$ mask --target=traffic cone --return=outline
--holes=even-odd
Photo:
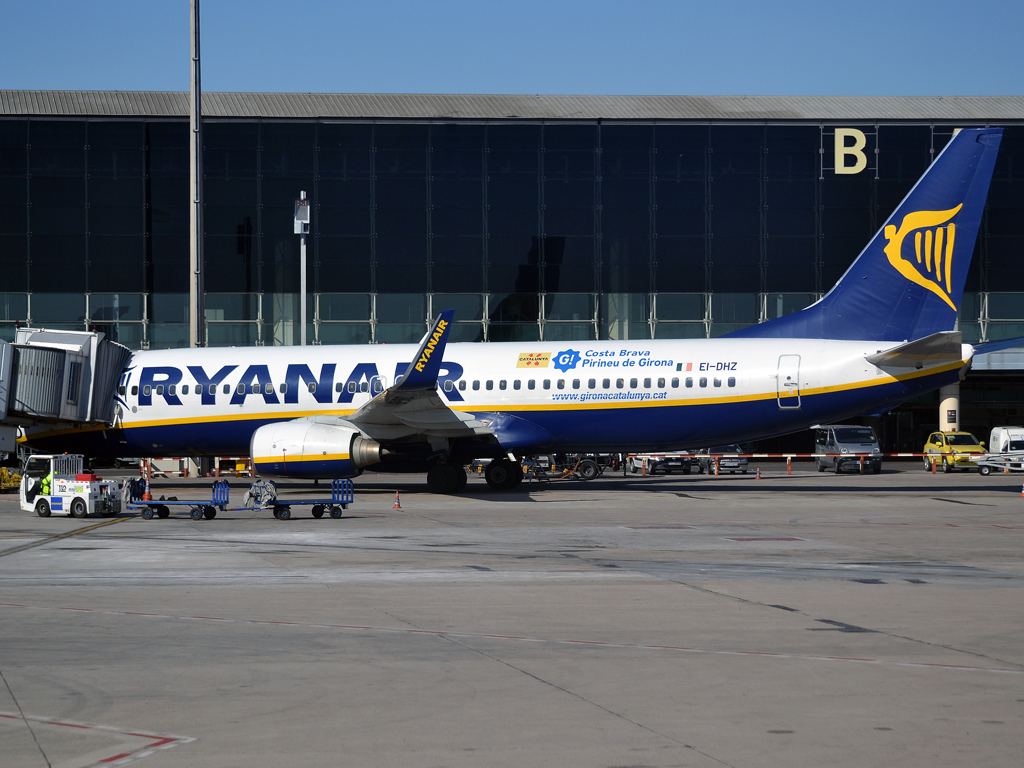
[[[394,501],[393,509],[398,510],[402,509],[400,502],[399,492],[396,489],[395,503]]]
[[[757,480],[761,480],[761,475],[760,468],[759,465],[756,469],[755,478]]]

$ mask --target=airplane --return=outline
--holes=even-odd
[[[805,309],[715,339],[477,343],[449,343],[454,311],[442,310],[420,344],[181,349],[134,352],[121,375],[114,421],[97,427],[28,430],[27,439],[33,448],[103,457],[202,455],[249,455],[259,475],[301,478],[352,477],[371,467],[381,471],[426,472],[429,491],[456,494],[466,487],[465,465],[475,458],[491,458],[485,477],[491,488],[510,490],[522,481],[521,457],[534,453],[635,450],[680,450],[766,438],[891,408],[908,399],[961,379],[969,367],[975,350],[954,328],[1002,133],[999,127],[959,130],[836,284],[823,298]]]

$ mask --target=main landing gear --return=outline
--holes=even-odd
[[[427,484],[430,492],[440,494],[452,494],[461,492],[467,485],[468,477],[464,467],[441,462],[434,465],[427,472]]]
[[[517,487],[523,480],[523,472],[521,463],[507,458],[494,459],[487,466],[485,472],[485,480],[493,490],[511,490]]]

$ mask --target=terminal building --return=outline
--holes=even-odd
[[[713,337],[805,307],[829,290],[959,127],[999,125],[1006,128],[960,312],[959,329],[969,343],[1024,336],[1024,97],[854,97],[506,96],[208,93],[203,96],[203,137],[206,340],[209,346],[286,345],[299,343],[299,237],[293,233],[293,202],[303,190],[311,202],[307,335],[312,344],[416,342],[442,308],[456,309],[455,341],[513,341]],[[189,96],[187,92],[0,91],[0,338],[12,339],[16,325],[101,331],[134,349],[189,346]],[[1024,422],[1024,350],[980,356],[962,386],[961,426],[985,439],[991,426]],[[928,431],[937,427],[937,394],[874,419],[887,450],[919,450]]]

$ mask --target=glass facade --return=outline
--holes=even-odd
[[[308,250],[308,338],[322,344],[417,341],[440,309],[456,308],[455,340],[561,340],[713,337],[800,309],[830,288],[952,135],[951,127],[914,124],[748,124],[471,122],[447,120],[431,122],[247,121],[204,121],[206,320],[209,345],[295,345],[299,339],[299,239],[292,231],[293,201],[303,189],[313,204]],[[15,323],[82,329],[95,327],[133,348],[177,347],[188,344],[189,194],[188,124],[186,120],[3,118],[0,129],[0,338],[13,338]],[[960,327],[967,341],[1024,336],[1024,126],[1013,125],[1005,133],[961,312]],[[865,167],[857,173],[837,173],[833,149],[837,127],[858,129],[865,137]]]

